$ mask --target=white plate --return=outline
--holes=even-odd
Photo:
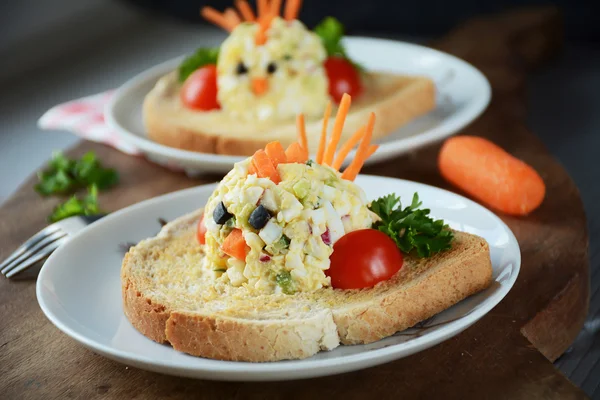
[[[489,83],[479,71],[469,64],[451,55],[422,46],[396,41],[358,37],[347,37],[344,42],[351,57],[363,65],[369,70],[428,76],[435,81],[437,93],[437,106],[433,111],[402,127],[390,135],[380,140],[381,147],[366,163],[371,163],[381,161],[439,140],[457,132],[480,115],[489,103],[491,91]],[[152,89],[159,78],[177,67],[182,58],[177,58],[158,65],[133,78],[118,89],[105,111],[105,119],[123,138],[143,151],[149,159],[160,164],[181,167],[191,175],[209,172],[228,172],[234,163],[240,161],[244,157],[200,153],[172,148],[151,141],[146,136],[142,118],[142,105],[144,97]],[[349,161],[355,153],[351,153]]]
[[[494,214],[476,203],[450,192],[422,184],[389,178],[360,175],[356,182],[363,187],[370,198],[376,198],[394,191],[408,202],[416,191],[435,217],[445,219],[453,228],[477,234],[485,238],[490,246],[495,284],[484,291],[465,300],[416,327],[369,345],[341,346],[331,352],[322,352],[308,359],[267,363],[229,362],[193,357],[147,339],[130,325],[123,313],[121,299],[120,271],[123,254],[119,247],[124,243],[133,242],[155,235],[159,228],[158,217],[171,220],[204,204],[216,185],[206,185],[169,194],[140,203],[114,213],[88,227],[53,254],[42,268],[37,283],[37,297],[42,310],[58,328],[85,346],[102,355],[135,367],[170,374],[204,379],[258,381],[296,379],[329,375],[370,367],[404,357],[430,347],[459,333],[478,320],[500,302],[514,284],[520,268],[520,250],[515,237],[506,225]]]

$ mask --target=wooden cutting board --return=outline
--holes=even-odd
[[[555,369],[552,362],[566,350],[576,337],[587,314],[589,293],[588,242],[585,216],[578,190],[562,167],[552,158],[538,138],[525,127],[526,108],[524,93],[527,73],[552,58],[560,47],[562,35],[560,15],[554,8],[523,10],[469,21],[433,45],[471,62],[485,73],[493,86],[493,100],[487,112],[463,132],[487,137],[536,168],[547,183],[547,196],[541,208],[526,218],[502,217],[516,235],[522,250],[522,270],[514,288],[502,302],[479,322],[456,337],[421,353],[377,367],[336,376],[300,381],[269,383],[225,383],[176,378],[127,367],[94,354],[60,332],[42,315],[35,298],[35,281],[31,279],[12,281],[0,278],[0,397],[15,399],[28,398],[160,398],[184,399],[194,396],[206,398],[413,398],[584,398],[584,394]],[[219,179],[215,176],[194,180],[160,168],[140,158],[129,157],[101,145],[83,142],[68,152],[73,157],[93,149],[106,164],[116,167],[121,172],[122,183],[116,188],[100,196],[101,204],[106,210],[116,210],[149,197]],[[0,260],[5,257],[33,233],[44,226],[46,217],[58,199],[40,199],[32,190],[35,180],[32,176],[0,210]],[[439,176],[435,165],[439,144],[369,168],[364,172],[414,180],[453,190]]]

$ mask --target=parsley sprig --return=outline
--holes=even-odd
[[[178,71],[178,77],[180,82],[184,82],[193,72],[202,67],[209,64],[216,64],[218,58],[219,52],[219,48],[199,48],[192,54],[185,58],[179,66]]]
[[[390,194],[373,201],[369,208],[382,219],[372,227],[391,237],[402,251],[406,253],[415,253],[420,257],[429,257],[435,253],[450,249],[453,233],[442,220],[435,220],[429,217],[430,209],[418,209],[422,204],[419,200],[418,194],[414,193],[411,205],[403,208],[399,197],[394,194]]]
[[[104,167],[93,152],[89,152],[84,155],[78,160],[73,160],[66,158],[62,153],[56,152],[49,163],[48,168],[38,173],[39,183],[35,185],[35,189],[40,195],[47,196],[53,194],[66,194],[71,193],[81,188],[94,185],[100,190],[106,189],[116,184],[119,180],[118,173],[113,169]]]
[[[56,222],[69,217],[79,215],[94,215],[101,214],[102,212],[99,207],[98,202],[98,189],[96,185],[92,185],[88,190],[88,194],[84,197],[80,198],[74,195],[65,202],[55,207],[52,213],[47,219],[51,222]]]
[[[328,57],[340,57],[349,61],[358,71],[364,71],[364,68],[359,64],[353,61],[348,55],[345,48],[342,43],[342,39],[344,35],[344,26],[340,21],[333,17],[327,17],[314,28],[315,33],[320,37],[327,53]]]

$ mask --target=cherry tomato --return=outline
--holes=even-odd
[[[375,229],[363,229],[348,233],[339,239],[334,245],[332,254],[330,258],[331,264],[329,269],[324,272],[331,278],[332,287],[340,289],[355,289],[371,287],[379,282],[389,279],[403,266],[403,256],[393,240],[385,234]]]
[[[197,231],[196,235],[197,239],[200,244],[204,244],[206,243],[205,236],[207,229],[204,223],[204,215],[202,215],[202,216],[199,220],[197,226]]]
[[[194,72],[186,79],[180,92],[180,98],[184,105],[189,108],[206,111],[220,108],[217,98],[217,73],[215,64],[210,64],[198,69]]]
[[[358,96],[362,91],[362,85],[360,79],[359,73],[357,70],[347,59],[339,57],[330,57],[325,61],[324,65],[329,81],[329,93],[334,100],[339,103],[344,93],[348,93],[352,97]]]

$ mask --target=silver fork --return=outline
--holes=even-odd
[[[23,271],[50,255],[55,250],[60,246],[67,242],[73,235],[92,223],[103,217],[105,215],[93,215],[91,216],[76,216],[67,218],[50,225],[35,234],[10,255],[0,266],[0,273],[8,278],[10,278]]]

